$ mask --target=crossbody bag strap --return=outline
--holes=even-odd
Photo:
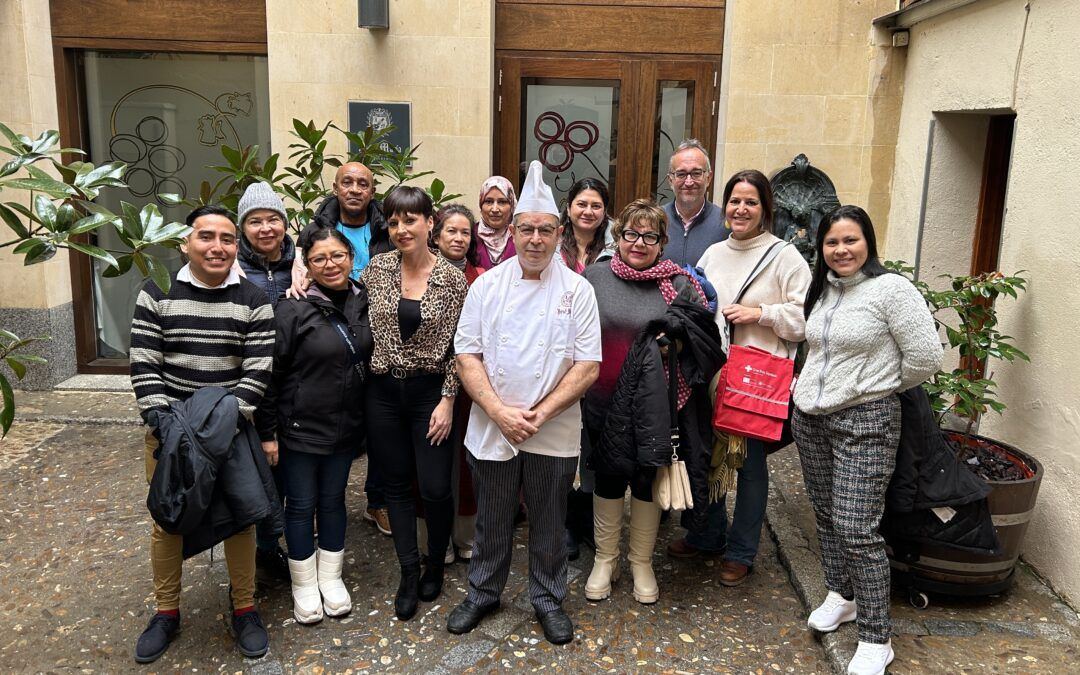
[[[360,348],[352,331],[345,323],[342,317],[337,313],[325,307],[319,307],[320,310],[328,320],[344,343],[351,367],[363,378],[363,360],[361,355]]]
[[[782,251],[789,243],[782,241],[778,241],[771,245],[758,261],[740,288],[735,298],[731,304],[739,304],[739,303],[752,283]],[[733,333],[734,325],[728,320],[726,326],[729,348],[733,341]]]

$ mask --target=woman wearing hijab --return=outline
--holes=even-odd
[[[508,179],[501,176],[492,176],[483,182],[479,195],[480,219],[477,224],[476,235],[478,240],[477,253],[477,267],[487,270],[494,267],[507,259],[517,254],[508,227],[511,221],[517,199],[513,186]]]

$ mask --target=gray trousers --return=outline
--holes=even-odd
[[[514,459],[503,461],[478,460],[470,454],[467,459],[472,470],[478,509],[473,554],[469,567],[467,600],[481,606],[497,602],[509,575],[513,545],[513,521],[519,505],[519,496],[523,491],[529,519],[529,594],[532,605],[538,612],[545,613],[560,607],[567,593],[567,561],[564,538],[567,498],[577,467],[577,457],[551,457],[521,451]]]
[[[901,424],[900,403],[896,395],[823,415],[807,415],[796,409],[792,421],[793,435],[798,448],[806,486],[815,514],[827,588],[846,597],[854,595],[857,606],[858,640],[882,645],[890,639],[890,571],[884,541],[877,531],[885,506],[885,493],[894,469]]]

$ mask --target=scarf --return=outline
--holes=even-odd
[[[670,305],[674,301],[678,294],[671,279],[679,275],[687,276],[691,284],[697,292],[703,304],[707,302],[705,294],[697,280],[690,276],[672,260],[663,260],[650,267],[643,270],[638,270],[631,267],[621,260],[621,255],[617,254],[611,259],[610,265],[613,272],[618,278],[629,281],[656,281],[666,304]],[[681,410],[691,395],[691,391],[680,370],[677,370],[677,409]]]
[[[489,256],[493,264],[498,264],[501,260],[510,237],[509,227],[505,227],[501,230],[496,230],[488,226],[483,219],[483,213],[481,208],[480,212],[481,216],[477,225],[477,237],[488,250]],[[493,176],[485,180],[480,188],[479,203],[482,207],[483,200],[491,190],[496,188],[502,191],[509,202],[509,208],[512,214],[517,202],[516,194],[512,185],[508,179],[500,176]]]

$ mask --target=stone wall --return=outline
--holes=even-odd
[[[718,136],[717,200],[728,176],[743,168],[758,168],[770,175],[787,166],[800,151],[833,179],[841,202],[859,204],[869,210],[881,237],[888,225],[889,199],[902,80],[904,52],[884,45],[882,36],[874,37],[871,20],[895,9],[895,0],[815,0],[811,2],[791,2],[784,0],[729,0]]]
[[[23,337],[35,335],[52,335],[53,340],[29,350],[49,359],[49,366],[32,366],[27,376],[18,386],[25,388],[47,388],[75,373],[71,285],[67,254],[62,250],[50,261],[29,267],[23,265],[21,256],[13,256],[6,247],[0,251],[0,326]],[[58,128],[58,123],[48,3],[35,0],[8,0],[0,3],[0,81],[6,90],[0,98],[0,119],[17,133],[35,137],[46,130]],[[3,224],[0,241],[9,241],[13,233]],[[0,196],[3,201],[14,200],[16,192],[4,191]]]
[[[922,256],[933,266],[948,264],[946,258],[971,256],[971,203],[979,184],[971,174],[981,168],[977,137],[987,114],[1014,111],[1016,119],[999,265],[1006,273],[1024,269],[1031,285],[1019,300],[1000,300],[1001,332],[1015,337],[1017,345],[1031,356],[1031,363],[995,364],[992,372],[1008,411],[983,418],[981,433],[1013,444],[1042,461],[1046,471],[1037,507],[1025,541],[1024,555],[1056,588],[1074,602],[1080,601],[1080,571],[1074,545],[1080,538],[1080,447],[1080,366],[1076,354],[1076,329],[1080,308],[1080,252],[1076,224],[1080,203],[1075,162],[1080,153],[1076,111],[1080,109],[1080,56],[1072,39],[1080,30],[1080,14],[1071,2],[1027,3],[1023,0],[984,0],[919,23],[911,28],[895,167],[887,254],[912,260],[917,253],[918,227],[929,123],[936,118],[945,135],[936,134]],[[968,169],[942,171],[942,162]],[[934,253],[926,243],[933,232],[932,248],[952,254]]]
[[[464,193],[464,202],[473,208],[479,184],[489,175],[491,162],[493,67],[493,2],[489,0],[395,0],[390,6],[390,30],[358,29],[356,0],[322,0],[301,5],[285,0],[267,0],[267,18],[272,140],[275,151],[284,152],[291,141],[292,117],[347,126],[348,100],[412,102],[412,140],[420,145],[415,171],[434,170],[451,192]],[[327,147],[330,152],[345,152],[344,142]],[[431,178],[419,181],[426,187]]]

